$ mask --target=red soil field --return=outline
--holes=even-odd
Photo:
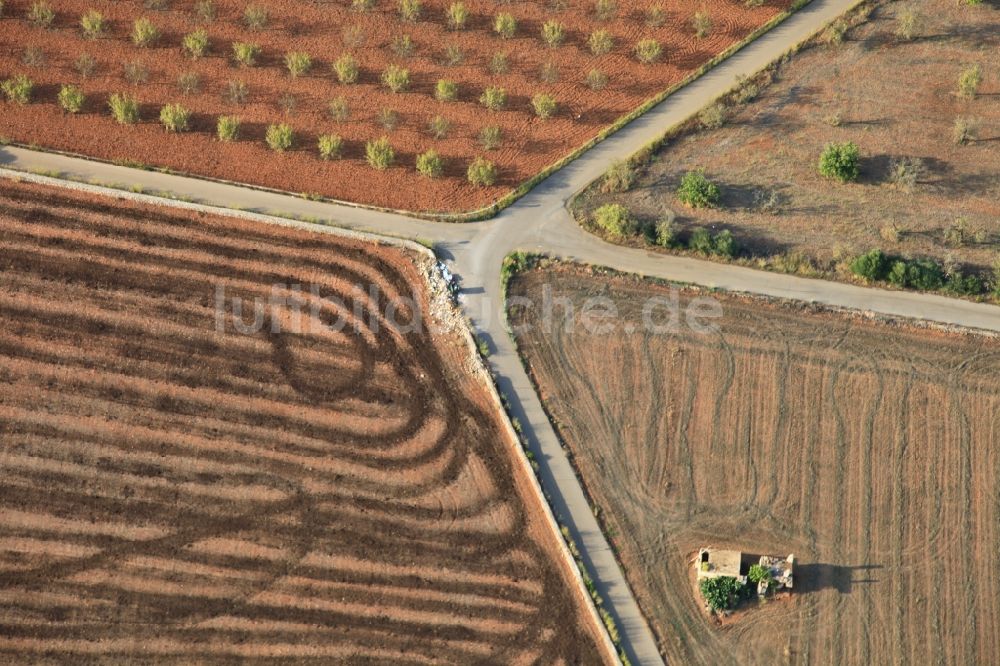
[[[699,295],[715,299],[723,309],[716,333],[700,334],[686,327],[667,335],[626,327],[638,323],[647,297],[669,297],[669,288],[636,278],[596,275],[580,268],[564,267],[525,273],[515,279],[510,294],[539,301],[547,284],[554,303],[565,297],[579,310],[587,296],[606,296],[621,315],[603,333],[589,333],[582,325],[545,327],[538,308],[515,311],[511,325],[532,324],[517,342],[619,554],[627,576],[670,664],[983,664],[993,662],[1000,646],[1000,549],[1000,348],[996,337],[926,329],[723,294],[686,291],[679,296],[682,307]],[[696,549],[706,546],[797,556],[796,586],[789,598],[753,605],[720,623],[707,614],[690,581]],[[557,305],[553,316],[560,322],[563,305]]]
[[[368,664],[381,663],[601,664],[584,592],[573,580],[524,469],[512,462],[513,448],[463,341],[454,334],[390,328],[385,319],[390,303],[400,306],[396,320],[404,326],[431,307],[422,270],[405,251],[325,235],[4,181],[0,190],[0,593],[0,654],[5,662],[111,663],[272,661]],[[308,314],[314,285],[325,299],[339,297],[351,320],[339,331],[291,327],[295,309],[277,302],[262,309],[264,323],[283,322],[280,332],[237,333],[232,297],[269,299],[273,283],[302,284]],[[216,322],[217,285],[225,286],[224,332]],[[311,316],[332,324],[337,312],[328,300]]]
[[[401,23],[395,2],[380,0],[368,14],[351,11],[348,2],[270,1],[268,28],[254,33],[240,22],[246,1],[217,0],[217,20],[204,26],[210,38],[208,57],[188,60],[179,48],[182,37],[201,26],[192,14],[193,0],[174,0],[165,11],[148,10],[141,1],[65,0],[53,5],[58,14],[51,30],[33,26],[24,19],[30,0],[7,1],[0,19],[0,79],[22,72],[36,82],[35,102],[26,107],[4,104],[0,135],[11,140],[108,159],[168,167],[174,170],[380,206],[419,211],[471,211],[496,200],[646,100],[675,83],[788,6],[786,0],[771,0],[754,9],[739,1],[671,0],[663,4],[666,22],[660,27],[647,26],[644,17],[652,2],[621,0],[614,20],[598,21],[591,2],[464,2],[471,14],[466,30],[449,31],[444,14],[450,1],[427,0],[419,23]],[[130,91],[142,104],[140,125],[122,128],[111,119],[106,104],[109,94]],[[178,101],[193,112],[192,132],[171,136],[156,122],[161,105]],[[386,134],[397,151],[396,167],[376,172],[364,162],[364,142]],[[262,141],[267,124],[287,121],[298,134],[293,150],[276,156]],[[496,163],[500,178],[493,187],[475,188],[465,181],[467,164],[479,154]],[[55,103],[60,84],[78,83],[89,98],[81,115],[65,116]],[[380,74],[390,62],[410,69],[412,84],[409,92],[393,94],[379,84]],[[353,53],[362,68],[358,84],[340,86],[329,65],[343,53]],[[414,170],[416,155],[434,147],[445,159],[445,177],[431,181]],[[153,48],[140,49],[129,40],[134,19],[145,16],[164,33]],[[243,139],[231,145],[215,140],[215,120],[220,115],[239,115],[244,121]],[[81,14],[91,8],[99,10],[111,24],[106,38],[85,40],[79,26]],[[231,42],[256,42],[264,50],[258,67],[238,69],[233,62]],[[345,140],[345,159],[322,162],[315,147],[318,135],[336,132]],[[663,58],[653,65],[641,65],[631,53],[637,41],[650,36],[663,44]],[[310,53],[315,64],[307,76],[291,79],[282,60],[289,50]],[[557,116],[545,121],[535,118],[529,100],[538,92],[550,92],[560,104]],[[486,86],[501,86],[508,92],[507,110],[490,114],[477,102]],[[539,39],[540,26],[548,19],[559,20],[567,29],[564,45],[548,50]],[[591,31],[604,28],[615,37],[615,48],[607,55],[593,56],[586,44]],[[492,32],[493,16],[500,11],[514,14],[519,26],[514,39],[502,40]],[[228,81],[239,79],[249,86],[250,101],[240,107],[222,99]],[[486,152],[476,140],[482,127],[499,125],[505,137],[501,148]],[[432,94],[438,78],[459,83],[459,100],[451,103],[437,102]],[[352,111],[348,121],[334,122],[327,111],[329,101],[343,95]],[[148,82],[134,86],[123,79],[124,65],[139,62],[148,70]],[[186,96],[178,91],[178,77],[189,70],[200,75],[200,91]],[[701,9],[713,20],[710,35],[697,39],[690,18]],[[427,131],[431,118],[440,114],[452,123],[448,137],[438,140]],[[596,93],[584,83],[591,69],[599,69],[610,78],[606,88]],[[498,51],[509,54],[510,73],[491,75],[488,64]],[[95,73],[84,79],[73,66],[83,53],[98,61]],[[394,37],[410,35],[415,52],[403,58],[391,49]],[[384,108],[399,114],[399,127],[388,131],[376,121]],[[454,45],[464,53],[461,65],[445,66],[442,60],[446,47]],[[549,61],[558,69],[558,82],[542,83],[539,71]],[[287,114],[278,103],[285,95],[295,97],[295,110]]]

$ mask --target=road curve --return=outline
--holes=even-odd
[[[815,0],[807,7],[539,184],[534,190],[491,221],[472,224],[437,223],[360,208],[319,202],[235,185],[135,169],[13,147],[0,148],[0,167],[50,172],[82,180],[165,193],[212,206],[318,219],[351,229],[432,242],[462,281],[462,307],[491,347],[491,361],[502,391],[510,398],[513,415],[521,421],[540,466],[539,474],[556,515],[567,525],[618,625],[626,653],[635,664],[663,664],[656,642],[595,519],[570,462],[530,382],[506,328],[499,272],[503,258],[513,250],[524,249],[677,281],[814,302],[1000,331],[1000,308],[928,295],[871,289],[771,273],[695,259],[663,255],[611,245],[583,231],[570,217],[565,205],[573,195],[603,173],[614,159],[626,158],[730,89],[739,76],[751,76],[815,33],[855,4],[857,0]]]

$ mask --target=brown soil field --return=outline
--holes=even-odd
[[[6,1],[0,21],[0,80],[21,72],[36,81],[36,101],[25,108],[5,105],[0,135],[7,139],[112,160],[168,167],[174,170],[380,206],[419,211],[471,211],[496,200],[651,97],[671,86],[786,8],[787,0],[768,0],[762,7],[748,8],[740,1],[669,0],[661,27],[649,27],[642,17],[650,4],[641,0],[619,0],[617,17],[604,23],[595,17],[592,1],[495,3],[482,0],[464,2],[471,16],[465,31],[448,30],[445,15],[450,0],[426,0],[419,23],[400,22],[396,2],[380,0],[370,13],[350,11],[350,2],[269,1],[270,23],[264,31],[249,31],[241,20],[247,1],[216,0],[217,20],[204,26],[210,38],[209,55],[193,62],[181,53],[181,38],[201,26],[192,14],[194,0],[173,0],[164,11],[150,11],[138,0],[61,0],[53,29],[35,27],[24,19],[31,0]],[[115,124],[106,107],[109,94],[128,90],[142,103],[142,123],[128,128]],[[157,122],[160,106],[178,101],[193,112],[192,132],[170,136]],[[397,152],[396,166],[380,173],[365,164],[365,141],[387,135]],[[276,156],[263,142],[267,124],[287,121],[298,134],[293,150]],[[465,182],[466,167],[479,154],[497,165],[500,177],[493,187],[477,188]],[[89,97],[82,114],[66,117],[55,103],[60,84],[77,83]],[[148,16],[164,33],[154,48],[140,49],[129,40],[134,19]],[[445,178],[422,178],[414,169],[416,155],[434,147],[446,160]],[[81,14],[92,7],[102,12],[111,24],[106,38],[85,40],[79,26]],[[389,63],[409,68],[412,84],[409,92],[393,94],[380,85],[380,75]],[[244,121],[243,139],[230,145],[215,140],[215,121],[219,115],[239,115]],[[355,55],[361,70],[357,85],[339,85],[330,64],[345,52]],[[345,140],[344,159],[325,162],[316,153],[318,135],[336,132]],[[635,43],[648,36],[661,42],[665,50],[659,63],[643,66],[631,55]],[[232,57],[232,42],[252,42],[263,47],[259,67],[237,68]],[[284,67],[284,55],[291,50],[310,53],[315,64],[308,75],[292,80]],[[502,86],[509,96],[506,110],[490,114],[477,102],[486,86]],[[567,38],[559,48],[545,49],[539,37],[541,24],[552,18],[564,24]],[[553,94],[561,108],[545,122],[534,117],[530,99],[538,91]],[[615,48],[607,55],[593,56],[587,46],[588,35],[601,27],[615,37]],[[491,31],[495,13],[509,12],[519,21],[516,37],[504,41]],[[484,151],[477,139],[483,126],[499,125],[505,138],[499,150]],[[251,95],[245,105],[224,101],[222,94],[230,80],[244,80]],[[439,78],[459,83],[459,99],[449,104],[436,101],[432,94]],[[343,95],[352,113],[346,122],[334,122],[327,111],[329,101]],[[148,70],[148,82],[135,86],[124,81],[124,65],[139,62]],[[177,78],[188,70],[200,75],[200,92],[188,95],[179,92]],[[703,9],[714,22],[709,36],[697,39],[690,18]],[[439,113],[452,124],[448,137],[434,140],[427,127]],[[73,65],[82,54],[89,54],[98,62],[95,74],[83,79]],[[584,81],[591,69],[601,69],[610,79],[605,89],[595,93]],[[508,53],[510,73],[494,75],[488,70],[493,53]],[[392,48],[393,38],[410,35],[414,53],[402,58]],[[398,127],[388,131],[377,121],[383,108],[398,113]],[[448,46],[458,47],[463,63],[448,67],[441,60]],[[539,71],[549,61],[557,68],[558,82],[542,83]],[[295,99],[295,111],[286,113],[280,102],[289,95]]]
[[[319,234],[4,181],[0,193],[0,570],[0,651],[5,662],[155,663],[383,663],[600,664],[596,627],[524,469],[514,462],[515,451],[462,337],[408,325],[430,308],[423,270],[406,251]],[[344,328],[292,327],[296,308],[277,300],[262,308],[262,332],[237,334],[233,297],[270,299],[273,284],[302,285],[303,312],[332,325],[338,311],[330,299],[339,298],[349,320]],[[216,307],[218,285],[225,287],[224,309]],[[401,328],[387,325],[391,303]]]
[[[525,273],[515,279],[510,294],[540,301],[547,285],[553,299],[566,298],[579,312],[587,297],[604,296],[617,306],[620,319],[600,319],[610,327],[606,333],[588,333],[582,325],[545,327],[536,308],[513,311],[512,326],[531,325],[518,339],[523,356],[613,542],[631,584],[670,664],[820,664],[991,663],[1000,647],[1000,550],[1000,349],[997,338],[927,329],[717,293],[680,292],[682,307],[699,295],[715,299],[722,309],[716,332],[696,333],[689,327],[660,335],[643,328],[629,334],[649,296],[669,297],[670,287],[626,276],[610,277],[566,266]],[[720,622],[705,612],[691,580],[696,549],[706,545],[760,553],[797,555],[796,588],[789,598],[752,606]],[[555,300],[556,322],[565,308]]]
[[[703,129],[696,119],[660,149],[629,192],[606,195],[593,188],[579,204],[586,211],[609,201],[623,203],[643,220],[656,220],[675,213],[681,234],[696,226],[730,230],[749,255],[780,270],[827,273],[831,277],[849,277],[843,261],[876,246],[892,254],[950,259],[973,270],[988,271],[1000,251],[1000,149],[1000,12],[995,5],[904,0],[876,4],[868,21],[848,31],[841,45],[828,45],[822,36],[775,68],[771,85],[762,80],[760,96],[748,104],[730,103],[728,122],[719,129]],[[855,141],[863,154],[859,182],[845,185],[818,175],[818,158],[826,142]],[[674,194],[683,173],[700,168],[721,187],[721,205],[718,209],[692,210],[681,205]],[[923,168],[912,191],[895,183],[891,174],[894,160],[921,159]],[[978,63],[983,79],[976,99],[961,99],[957,93],[960,72]],[[902,41],[895,36],[901,17],[911,11],[918,16],[918,30],[913,41]],[[977,129],[976,138],[961,146],[952,139],[957,117],[969,119]],[[810,262],[784,260],[798,253]]]

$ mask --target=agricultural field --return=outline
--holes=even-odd
[[[700,2],[696,0],[559,0],[506,3],[478,0],[338,0],[334,2],[205,0],[5,0],[0,17],[0,81],[12,82],[0,133],[7,140],[91,156],[398,209],[447,212],[476,210],[498,199],[596,135],[603,128],[681,80],[790,6],[787,0]],[[108,102],[117,94],[121,124],[113,118]],[[19,76],[34,84],[28,96],[20,95]]]
[[[5,662],[145,663],[280,660],[284,663],[395,663],[598,664],[597,625],[584,605],[585,593],[572,577],[525,468],[513,460],[515,450],[465,341],[444,326],[431,337],[429,324],[449,311],[445,294],[427,290],[428,261],[395,247],[4,180],[0,192],[0,530],[1,653]]]
[[[1000,235],[996,223],[1000,216],[1000,15],[995,3],[940,3],[927,0],[870,3],[823,32],[806,47],[702,113],[661,147],[624,193],[612,183],[597,183],[577,202],[579,218],[592,225],[594,210],[607,203],[621,203],[643,226],[673,220],[672,237],[660,239],[675,248],[686,245],[696,227],[731,232],[738,247],[737,259],[774,270],[853,280],[849,264],[854,257],[875,247],[897,257],[933,259],[950,275],[956,270],[982,277],[984,294],[995,284],[1000,297]],[[856,182],[843,183],[819,174],[818,164],[825,144],[849,142],[858,146],[860,174]],[[677,194],[684,174],[699,170],[719,189],[716,205],[696,209],[683,204]],[[646,243],[637,235],[629,243]]]
[[[1000,648],[1000,582],[994,574],[1000,564],[1000,352],[995,338],[864,319],[852,314],[820,311],[807,306],[689,290],[678,293],[682,309],[699,296],[714,299],[722,309],[714,331],[697,333],[688,325],[667,333],[636,326],[649,297],[671,299],[669,285],[563,265],[523,272],[512,283],[510,295],[543,304],[548,289],[555,325],[546,325],[544,307],[517,306],[510,315],[525,363],[595,505],[669,663],[764,664],[989,663]],[[694,585],[693,559],[701,545],[797,556],[796,583],[790,598],[773,600],[719,620],[705,612]],[[587,298],[607,297],[619,316],[599,315],[589,333],[580,316]],[[568,302],[578,315],[571,327],[561,325]],[[590,314],[608,312],[606,302]]]

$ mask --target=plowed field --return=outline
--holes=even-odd
[[[659,638],[669,664],[851,664],[990,664],[1000,648],[1000,554],[1000,348],[996,339],[912,328],[712,293],[723,307],[716,334],[623,332],[638,320],[646,297],[667,295],[667,288],[628,278],[596,277],[582,270],[564,268],[530,273],[516,279],[511,293],[540,301],[544,284],[579,308],[586,296],[603,295],[615,303],[621,316],[607,334],[588,333],[582,325],[545,327],[537,309],[516,312],[511,324],[533,324],[518,340],[548,409],[608,527],[630,581]],[[703,610],[689,581],[694,551],[704,545],[798,556],[796,589],[791,598],[754,607],[717,625]]]
[[[36,82],[34,101],[27,106],[4,105],[0,137],[112,160],[125,160],[292,191],[315,193],[357,202],[420,211],[471,211],[495,200],[592,137],[604,127],[678,81],[789,6],[788,0],[768,0],[756,8],[739,1],[671,0],[662,4],[661,25],[648,25],[644,13],[657,2],[619,0],[615,16],[599,21],[593,0],[499,3],[488,0],[465,1],[469,17],[464,30],[449,30],[446,12],[452,0],[426,0],[418,22],[401,21],[397,0],[377,0],[368,12],[352,11],[350,1],[268,0],[269,22],[260,30],[249,30],[242,17],[250,1],[215,0],[216,18],[206,23],[194,17],[194,0],[163,1],[159,12],[140,0],[61,0],[51,5],[57,15],[48,30],[26,20],[33,0],[7,0],[0,21],[0,80],[22,73]],[[116,124],[108,112],[108,96],[127,91],[141,103],[141,123],[125,127]],[[396,166],[378,172],[365,164],[365,142],[386,135],[396,151]],[[161,106],[179,102],[192,112],[191,132],[169,135],[157,121]],[[496,163],[499,178],[492,187],[475,187],[466,182],[466,168],[477,155]],[[263,143],[267,125],[284,122],[295,130],[294,148],[277,156]],[[78,84],[88,98],[81,114],[63,115],[56,103],[60,85]],[[435,148],[445,161],[444,177],[429,180],[415,172],[416,155]],[[216,118],[233,114],[243,119],[241,140],[229,144],[215,140]],[[394,95],[381,84],[380,77],[390,63],[410,71],[409,90]],[[317,152],[317,136],[334,132],[344,140],[343,160],[322,161]],[[79,24],[82,14],[92,8],[101,12],[109,25],[101,39],[85,39]],[[162,34],[152,46],[138,49],[131,41],[133,22],[147,17]],[[180,50],[183,37],[202,27],[209,39],[205,56],[193,61]],[[346,53],[354,57],[360,69],[356,84],[340,84],[330,65]],[[293,79],[285,68],[284,55],[293,51],[308,53],[314,64],[307,74]],[[262,50],[254,68],[235,65],[232,43],[256,43]],[[656,39],[664,49],[657,63],[643,65],[632,52],[641,39]],[[544,122],[534,116],[531,100],[536,93],[553,94],[560,109]],[[478,101],[488,86],[503,87],[508,98],[505,109],[489,113]],[[540,38],[541,25],[551,19],[562,24],[565,36],[561,46],[547,49]],[[614,43],[610,52],[595,57],[587,45],[594,30],[607,30]],[[501,39],[492,28],[497,13],[510,13],[518,24],[512,39]],[[486,151],[477,138],[485,126],[498,126],[504,136],[500,147]],[[433,93],[440,78],[459,84],[457,101],[437,102]],[[248,96],[242,104],[224,96],[230,81],[243,81]],[[701,10],[712,22],[707,36],[697,38],[691,20]],[[438,114],[451,124],[446,136],[435,139],[428,125]],[[348,117],[337,121],[328,111],[330,101],[342,97],[347,104]],[[592,69],[608,77],[605,88],[593,91],[584,80]],[[198,75],[197,89],[182,93],[177,82],[184,72]],[[75,63],[86,54],[97,64],[85,78]],[[490,68],[496,54],[507,55],[507,72]],[[146,73],[144,82],[125,72],[125,68]],[[396,114],[395,124],[381,121],[383,114]],[[411,38],[408,49],[397,44],[403,37]]]
[[[477,373],[469,370],[466,348],[454,335],[386,326],[389,303],[402,304],[395,320],[407,324],[429,304],[421,270],[403,251],[319,234],[0,181],[0,653],[7,662],[51,660],[76,663],[207,662],[277,658],[328,663],[600,664],[589,614],[556,549],[556,544]],[[270,300],[273,284],[302,284],[305,312],[331,324],[338,296],[349,319],[343,329],[292,329],[293,306]],[[236,333],[233,297],[265,299],[262,332]],[[323,300],[312,315],[310,284],[319,287]],[[217,322],[217,287],[227,290]]]

